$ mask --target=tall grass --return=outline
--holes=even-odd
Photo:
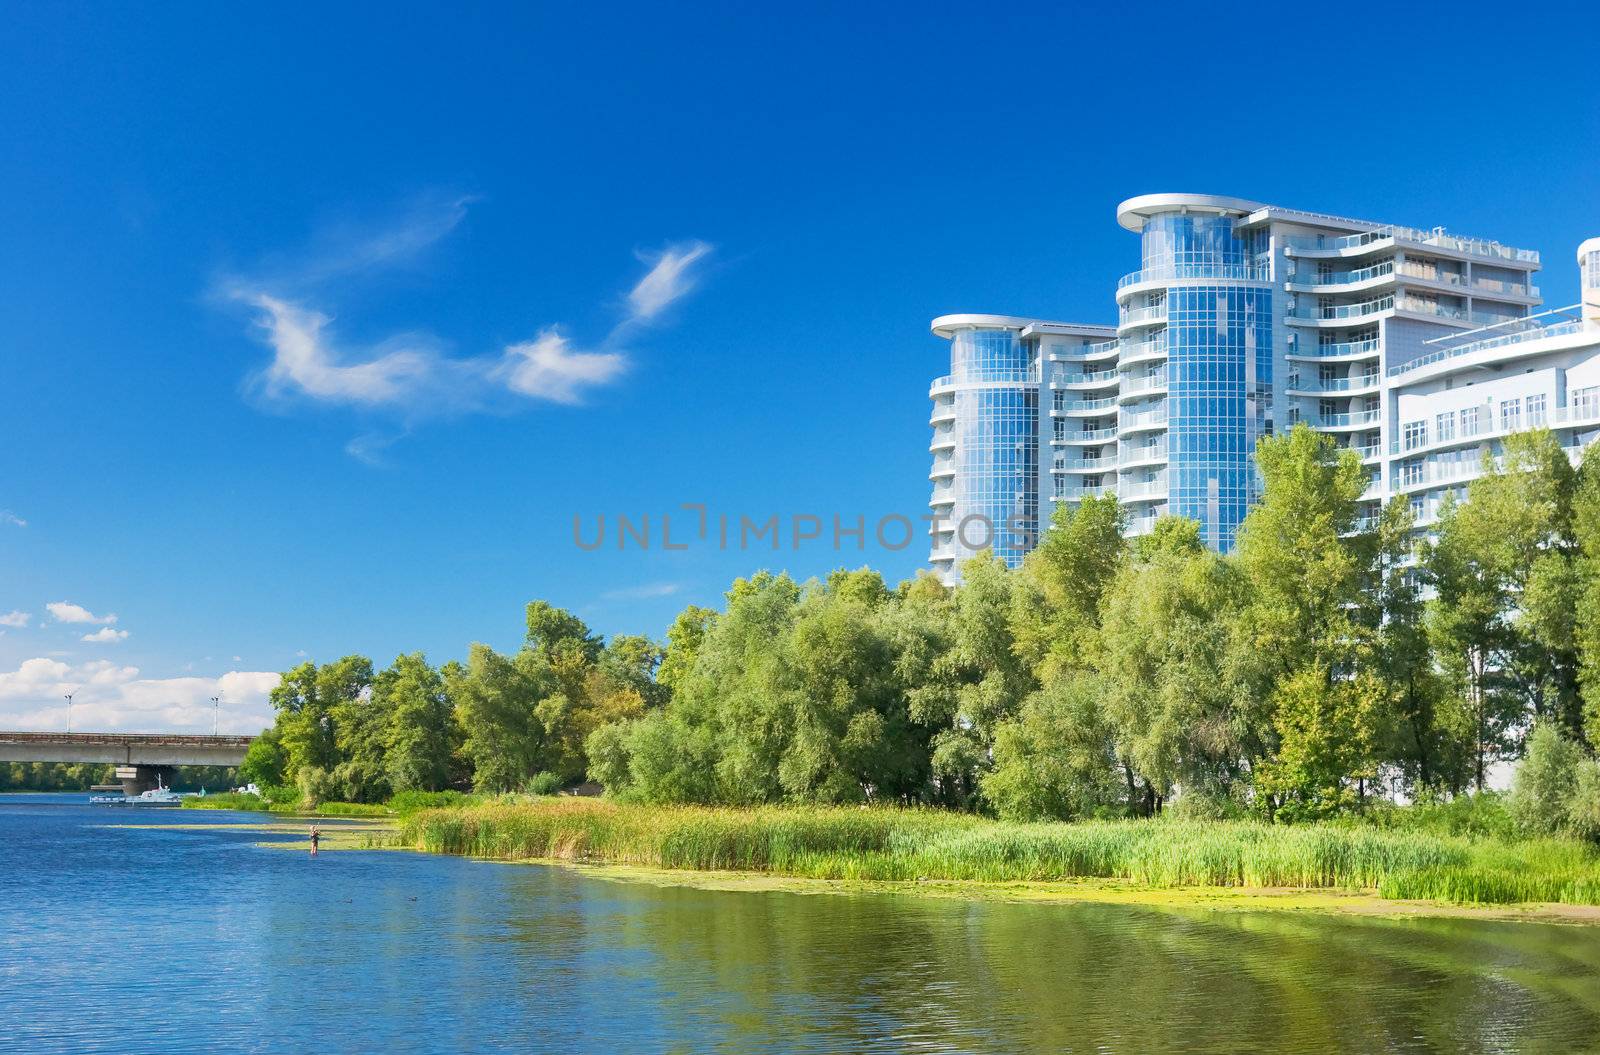
[[[1345,825],[1270,826],[1251,822],[1147,821],[1015,824],[941,812],[882,809],[646,807],[591,800],[559,799],[418,813],[405,822],[397,836],[399,844],[420,850],[501,859],[555,859],[640,865],[674,869],[758,871],[821,879],[1039,881],[1097,878],[1126,880],[1153,887],[1282,887],[1381,891],[1385,896],[1493,903],[1530,900],[1600,903],[1600,854],[1575,842],[1515,843]]]
[[[266,800],[254,794],[233,792],[209,793],[203,797],[196,796],[185,798],[182,802],[182,808],[251,811],[264,811],[269,808]]]

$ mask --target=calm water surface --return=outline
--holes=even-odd
[[[0,896],[0,1050],[8,1052],[1008,1052],[1567,1052],[1600,1050],[1600,928],[1446,920],[1378,921],[1277,913],[1175,913],[1114,907],[978,904],[899,897],[710,892],[601,881],[554,869],[385,852],[300,853],[256,848],[254,832],[121,830],[102,825],[123,821],[215,824],[256,818],[209,812],[106,813],[76,796],[0,796],[0,830],[5,886]]]

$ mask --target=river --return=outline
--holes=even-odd
[[[326,851],[318,856],[255,846],[261,834],[212,827],[259,817],[206,811],[117,812],[87,805],[85,796],[0,796],[5,889],[0,899],[0,1051],[40,1053],[439,1052],[1565,1052],[1600,1050],[1600,928],[1435,918],[1394,921],[1291,912],[1177,911],[1086,905],[1018,905],[871,895],[721,892],[608,881],[553,867],[502,865],[397,852]],[[206,830],[115,829],[110,823],[182,823]]]

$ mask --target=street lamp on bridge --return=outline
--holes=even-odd
[[[66,731],[69,735],[71,731],[72,709],[73,693],[65,694],[67,705],[67,716]]]
[[[217,735],[219,730],[220,704],[220,694],[210,698],[214,706],[214,723],[213,736]]]

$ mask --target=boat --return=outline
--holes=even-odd
[[[119,795],[109,795],[91,796],[90,803],[98,805],[146,807],[176,807],[181,805],[185,796],[175,792],[161,784],[158,777],[158,787],[149,789],[135,796]]]

